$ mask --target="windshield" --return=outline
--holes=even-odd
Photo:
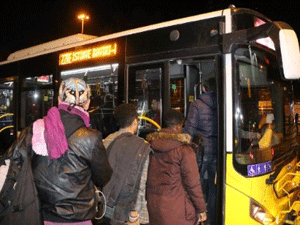
[[[234,96],[234,117],[235,121],[234,126],[234,160],[235,168],[241,173],[246,176],[255,176],[271,172],[272,168],[272,157],[279,151],[286,150],[287,143],[291,136],[295,135],[295,130],[291,83],[280,79],[279,71],[276,67],[277,63],[274,55],[249,46],[237,49],[234,56],[236,73]]]

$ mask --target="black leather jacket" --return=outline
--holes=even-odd
[[[37,187],[42,206],[44,220],[56,222],[73,222],[91,220],[95,215],[95,191],[94,186],[103,187],[109,180],[112,174],[112,170],[109,164],[105,149],[102,143],[101,133],[96,130],[90,129],[85,127],[80,117],[66,113],[61,111],[61,116],[65,129],[68,140],[69,149],[59,158],[54,160],[44,156],[33,153],[32,163],[34,179]],[[23,132],[27,132],[27,136],[32,136],[32,127],[30,127]],[[26,138],[28,141],[32,138]]]

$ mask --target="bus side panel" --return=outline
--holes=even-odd
[[[227,154],[226,163],[226,176],[225,199],[225,225],[229,225],[252,224],[260,224],[250,218],[249,213],[250,201],[249,196],[251,192],[251,181],[245,177],[237,173],[233,166],[232,154]]]
[[[244,224],[251,225],[257,225],[261,224],[259,223],[254,220],[250,218],[249,213],[250,202],[248,197],[242,193],[228,185],[226,185],[225,210],[225,225],[240,225]]]

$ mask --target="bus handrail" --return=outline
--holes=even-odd
[[[8,116],[13,116],[15,114],[11,113],[8,113],[1,115],[0,118],[1,119]]]
[[[7,129],[15,127],[12,125],[8,125],[10,126],[6,126],[0,129],[0,133]]]
[[[151,123],[155,126],[160,130],[161,130],[161,127],[158,123],[151,119],[145,116],[138,116],[138,119],[141,120],[145,120]]]

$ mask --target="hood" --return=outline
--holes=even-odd
[[[201,95],[200,95],[199,99],[205,104],[212,109],[216,110],[217,108],[217,96],[215,92],[206,92]]]
[[[150,134],[145,139],[151,144],[151,148],[155,151],[165,152],[168,151],[172,150],[179,147],[183,145],[189,145],[191,142],[191,137],[189,134],[181,133],[177,133],[173,131],[170,129],[163,129],[159,132],[155,132]]]

